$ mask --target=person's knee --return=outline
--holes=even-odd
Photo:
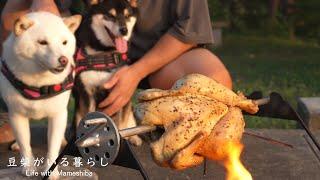
[[[209,77],[215,80],[220,83],[226,87],[230,89],[232,89],[233,86],[231,77],[228,71],[225,69],[226,70],[221,70],[218,75],[216,72]]]
[[[9,15],[7,14],[9,13],[3,12],[1,15],[1,31],[2,33],[12,30],[12,26],[11,28],[12,23],[9,21],[11,20]]]
[[[29,0],[9,0],[11,1],[7,1],[1,13],[1,32],[3,37],[5,37],[9,31],[11,31],[14,23],[18,17],[26,13],[27,12],[30,5],[31,4],[27,1]]]
[[[225,66],[219,58],[210,51],[206,49],[202,48],[200,48],[198,49],[192,50],[195,51],[194,54],[197,58],[201,58],[201,59],[206,62],[202,63],[203,66],[201,72],[205,75],[217,81],[227,87],[231,89],[232,89],[232,79],[229,72]]]
[[[218,57],[216,56],[210,51],[206,49],[198,48],[200,49],[194,49],[185,53],[175,60],[149,76],[149,80],[150,84],[153,88],[165,89],[169,89],[175,81],[184,76],[188,74],[197,73],[204,75],[213,79],[227,87],[231,89],[232,87],[232,81],[230,75],[228,71]]]

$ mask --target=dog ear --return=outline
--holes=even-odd
[[[138,3],[137,0],[128,0],[131,6],[135,8],[137,8],[138,4],[137,6]]]
[[[73,33],[75,33],[76,29],[77,30],[81,23],[82,17],[81,15],[74,15],[69,17],[63,18],[63,20],[65,24],[70,30]]]
[[[15,21],[14,26],[14,34],[17,36],[19,36],[28,29],[34,24],[34,22],[25,16],[22,16],[20,17]]]

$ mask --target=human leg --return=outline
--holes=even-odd
[[[217,57],[208,50],[201,48],[197,48],[199,49],[194,49],[187,52],[182,55],[175,60],[149,76],[149,82],[152,88],[167,89],[171,88],[171,87],[175,81],[188,74],[194,73],[198,73],[204,75],[213,79],[231,89],[232,87],[232,81],[228,71],[218,57]]]

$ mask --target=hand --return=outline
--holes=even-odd
[[[110,116],[117,112],[125,105],[129,102],[137,87],[139,82],[142,78],[129,66],[126,66],[121,68],[111,77],[109,81],[102,86],[106,89],[112,89],[108,97],[99,104],[98,107],[102,109],[103,112]]]
[[[33,0],[30,8],[31,11],[46,11],[54,14],[58,16],[60,16],[59,11],[54,1],[55,0]]]

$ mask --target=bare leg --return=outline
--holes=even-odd
[[[194,73],[198,73],[214,79],[227,87],[231,89],[232,87],[232,83],[231,78],[227,70],[220,60],[213,54],[209,51],[205,49],[200,48],[198,49],[190,50],[179,57],[174,61],[165,66],[151,75],[150,74],[149,80],[150,84],[153,88],[166,89],[170,89],[174,82],[184,76],[188,74]]]

